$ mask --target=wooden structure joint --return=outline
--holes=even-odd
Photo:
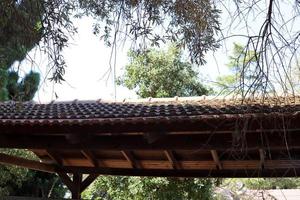
[[[91,151],[87,150],[81,150],[81,152],[89,161],[94,167],[99,167],[98,161],[97,159]]]
[[[220,161],[218,154],[216,150],[211,150],[211,154],[213,159],[217,166],[220,171],[221,169],[222,171],[223,167]]]
[[[171,164],[171,165],[173,168],[174,169],[180,169],[181,167],[177,160],[176,159],[173,152],[169,150],[165,150],[164,153],[166,156],[168,160]]]
[[[125,158],[130,164],[132,168],[141,168],[140,164],[137,162],[133,155],[131,151],[121,151],[122,154]]]
[[[56,164],[59,166],[63,166],[63,162],[61,158],[57,155],[57,153],[50,150],[46,150],[46,151],[48,155],[55,163]]]

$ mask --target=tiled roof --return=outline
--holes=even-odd
[[[286,99],[268,99],[263,103],[259,103],[259,100],[245,101],[241,105],[241,100],[227,99],[220,99],[200,97],[182,98],[176,98],[152,99],[148,99],[129,101],[127,100],[119,102],[91,101],[54,102],[46,104],[39,104],[31,102],[20,103],[18,102],[8,102],[0,103],[0,119],[5,120],[48,119],[46,120],[59,119],[84,119],[129,118],[165,117],[195,116],[206,115],[234,114],[253,113],[258,113],[285,112],[292,113],[300,111],[300,98],[298,97]]]
[[[296,176],[300,174],[300,162],[299,158],[300,140],[300,98],[291,98],[267,99],[262,103],[260,99],[244,101],[242,105],[240,100],[234,99],[219,99],[208,97],[176,98],[164,99],[125,100],[120,102],[90,101],[53,102],[47,104],[8,102],[0,103],[0,148],[15,148],[32,149],[44,163],[31,163],[30,168],[54,172],[111,175],[205,177],[269,177]],[[8,157],[0,156],[0,163],[14,164],[19,163]],[[29,167],[28,162],[24,162],[22,166]]]

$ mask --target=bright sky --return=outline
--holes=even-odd
[[[109,62],[111,49],[105,46],[103,42],[96,36],[92,32],[93,19],[88,18],[84,18],[76,21],[78,28],[78,32],[69,46],[64,50],[64,54],[67,64],[66,73],[64,77],[66,81],[61,84],[55,84],[47,80],[43,81],[34,99],[35,101],[44,102],[48,102],[54,100],[64,101],[77,99],[81,100],[104,99],[114,99],[114,93],[113,76],[107,76],[105,75],[109,67]],[[223,67],[227,61],[226,50],[223,48],[218,51],[216,55],[219,67],[216,65],[216,61],[213,54],[211,52],[207,57],[207,64],[200,67],[200,71],[206,81],[219,75],[219,71],[223,72],[227,69]],[[127,53],[129,48],[127,46],[118,49],[116,68],[116,75],[119,76],[122,74],[122,70],[127,62]],[[40,71],[44,77],[48,69],[47,69],[46,64],[47,62],[44,56],[36,55],[34,50],[30,55],[35,58],[36,65],[38,65],[39,69],[33,68],[36,70]],[[137,98],[134,92],[123,87],[117,86],[117,99],[132,98]],[[29,62],[22,64],[33,67]]]
[[[106,47],[99,37],[94,35],[92,29],[93,19],[89,18],[76,19],[75,25],[78,27],[78,31],[69,47],[64,50],[64,54],[67,64],[66,73],[64,77],[66,81],[61,84],[55,84],[46,79],[42,83],[39,90],[34,99],[35,101],[44,102],[48,102],[53,100],[64,101],[77,99],[81,100],[108,99],[114,99],[113,76],[103,77],[109,68],[109,61],[111,49]],[[228,62],[228,56],[231,51],[233,42],[243,42],[238,38],[233,38],[226,41],[226,43],[215,53],[209,52],[206,58],[207,62],[206,66],[200,66],[199,70],[207,83],[220,75],[228,72],[226,65]],[[127,64],[127,58],[126,54],[129,49],[125,46],[123,49],[119,47],[117,55],[116,74],[119,77],[122,73],[122,68]],[[35,58],[35,63],[39,66],[39,70],[44,78],[47,71],[46,60],[43,56],[35,55],[36,51],[30,53],[30,55]],[[117,99],[130,98],[137,98],[134,92],[121,87],[117,87]],[[221,21],[224,28],[228,22],[228,13],[223,13],[221,16]],[[234,30],[238,33],[245,31],[244,27],[237,26]],[[259,22],[254,15],[251,22],[249,18],[249,23],[257,24]],[[28,67],[33,67],[28,62],[23,64]]]

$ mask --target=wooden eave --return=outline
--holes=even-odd
[[[82,183],[82,188],[95,178],[98,174],[107,175],[152,176],[191,177],[283,177],[298,176],[300,169],[300,109],[298,104],[274,106],[268,105],[261,106],[257,105],[244,106],[234,105],[215,106],[192,103],[186,107],[181,104],[177,105],[163,105],[157,104],[153,106],[139,102],[139,104],[103,104],[72,102],[54,105],[23,105],[0,104],[4,114],[0,114],[0,147],[30,149],[40,158],[40,162],[28,160],[7,155],[0,154],[0,163],[16,165],[43,171],[58,173],[63,177],[65,173],[80,174],[91,174],[89,179]],[[67,176],[64,181],[68,182]]]

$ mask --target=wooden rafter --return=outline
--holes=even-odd
[[[161,176],[162,174],[165,176],[186,176],[205,177],[209,176],[218,177],[234,176],[238,177],[261,176],[266,176],[266,177],[283,175],[288,176],[295,176],[294,170],[286,170],[296,168],[296,172],[300,175],[300,160],[279,160],[275,161],[265,160],[265,167],[264,172],[256,175],[257,169],[231,170],[228,168],[221,170],[216,171],[206,170],[178,170],[174,171],[170,170],[166,170],[132,169],[110,169],[90,167],[69,167],[65,166],[59,170],[53,165],[46,164],[21,158],[0,153],[0,163],[4,164],[8,164],[15,165],[41,171],[49,172],[78,173],[99,174],[122,175],[128,175],[151,176]],[[245,162],[245,166],[254,165],[261,161],[253,161],[253,163],[249,162]],[[225,163],[225,167],[229,165],[235,166],[234,162],[235,163],[240,163],[237,161],[233,161],[230,163]],[[239,164],[240,169],[244,167]]]
[[[133,168],[140,168],[140,165],[139,164],[135,159],[131,151],[121,151],[122,154],[125,158],[130,164],[132,167]]]
[[[63,164],[63,161],[62,160],[57,154],[57,153],[50,150],[48,150],[46,151],[48,155],[54,162],[56,164],[60,166],[64,165]]]
[[[90,151],[88,150],[82,150],[81,152],[89,161],[94,167],[99,167],[98,161],[94,154]]]
[[[211,150],[211,154],[213,158],[213,159],[216,164],[219,170],[220,168],[220,170],[223,169],[222,165],[219,158],[218,154],[216,150]]]
[[[179,163],[177,161],[175,157],[173,152],[168,150],[165,150],[164,153],[166,156],[168,160],[171,164],[174,169],[179,169],[181,168]]]

